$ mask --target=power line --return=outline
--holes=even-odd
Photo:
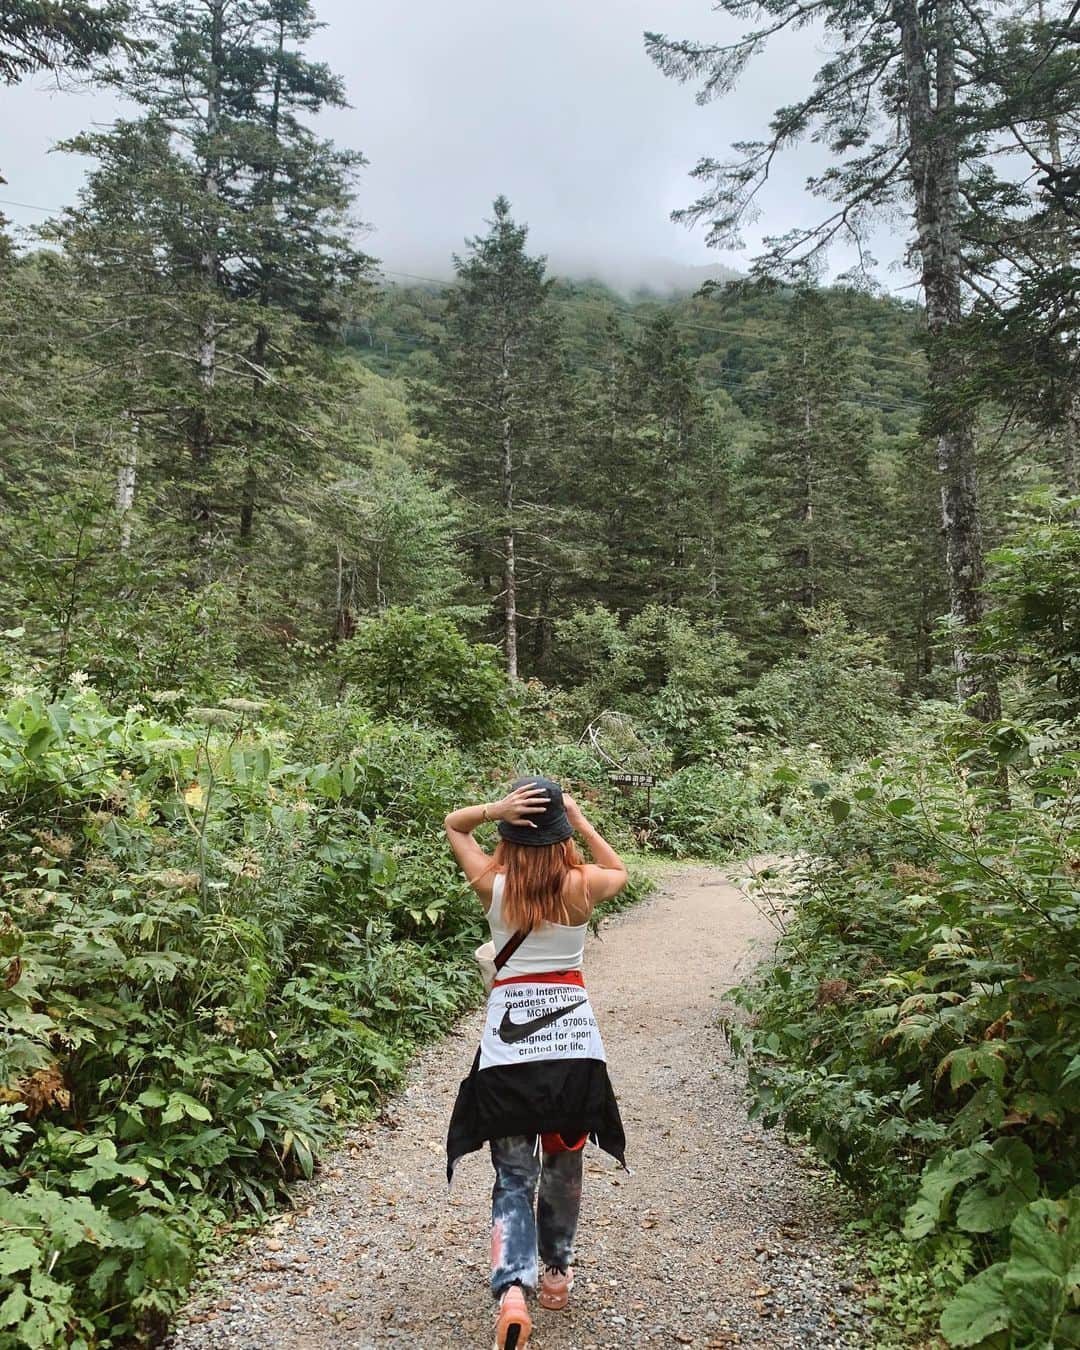
[[[602,312],[617,314],[646,327],[648,322],[633,310],[613,304],[607,306],[603,300],[570,296],[564,297],[552,297],[555,303],[574,306],[578,310],[585,305],[592,305]],[[704,332],[718,336],[728,334],[747,338],[755,335],[735,326],[719,327],[696,323],[682,318],[674,318],[673,323],[674,327]],[[426,282],[445,288],[453,284],[444,279],[433,278],[381,267],[382,274]],[[907,366],[921,373],[926,367],[917,359],[877,354],[875,360]],[[663,303],[658,300],[648,303]]]
[[[606,305],[599,299],[567,297],[554,297],[556,303],[574,306],[579,312],[583,305],[592,305],[604,313],[618,315],[646,329],[648,321],[633,310],[616,305]],[[772,396],[746,385],[744,380],[733,372],[729,375],[718,374],[712,377],[712,383],[724,388],[737,389],[746,400],[768,402]],[[745,339],[760,336],[735,327],[719,328],[674,317],[672,326],[722,336],[731,334]],[[909,403],[883,403],[867,392],[857,399],[839,400],[856,406],[868,404],[883,412],[921,411],[921,405]],[[387,268],[379,268],[382,274],[420,281],[443,287],[453,284],[444,280]],[[61,213],[65,208],[57,208],[0,198],[0,204],[52,215]],[[921,363],[880,354],[873,356],[874,363],[891,362],[922,371]],[[395,336],[427,344],[430,340],[422,335],[395,329]],[[604,369],[579,363],[579,368],[606,375]],[[170,269],[182,267],[195,270],[196,264],[172,263]],[[126,256],[127,250],[113,248],[100,250]]]
[[[606,313],[614,313],[646,327],[646,321],[634,311],[614,304],[606,306],[602,300],[569,296],[565,297],[553,297],[556,303],[573,306],[579,310],[584,305],[591,305]],[[687,319],[675,318],[672,323],[679,328],[721,336],[730,335],[746,338],[756,336],[746,330],[733,326],[721,327],[697,323]],[[380,273],[387,276],[400,277],[446,288],[454,284],[444,278],[436,278],[380,266]],[[884,354],[875,354],[875,361],[907,366],[921,373],[925,368],[920,360]],[[64,209],[0,199],[0,204],[38,211],[47,214],[58,214]],[[659,301],[645,303],[663,303]]]
[[[0,199],[0,205],[3,205],[42,212],[46,214],[56,214],[64,208],[52,208],[6,199]]]

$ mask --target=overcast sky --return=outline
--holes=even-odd
[[[702,0],[381,0],[315,0],[325,25],[310,49],[344,77],[352,107],[323,117],[321,132],[367,155],[358,210],[374,226],[365,244],[389,272],[444,275],[466,236],[482,231],[492,200],[500,191],[511,199],[515,216],[530,225],[530,246],[564,270],[601,269],[616,278],[646,277],[659,260],[744,267],[759,238],[811,221],[820,209],[801,187],[812,162],[808,150],[789,153],[763,201],[765,212],[742,254],[721,253],[704,246],[704,231],[671,224],[668,213],[696,195],[688,173],[701,154],[720,155],[731,141],[760,134],[772,110],[807,88],[821,57],[820,37],[809,31],[778,38],[732,96],[702,108],[694,102],[693,89],[663,77],[644,54],[642,34],[647,29],[713,41],[736,37],[739,27]],[[57,140],[115,116],[121,105],[102,93],[57,92],[43,77],[0,91],[0,197],[32,205],[54,207],[72,201],[85,167],[76,157],[49,152]],[[19,224],[38,224],[41,212],[5,205],[2,211]],[[881,258],[896,253],[884,228],[874,249]]]

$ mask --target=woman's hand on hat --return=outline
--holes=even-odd
[[[581,809],[574,798],[564,791],[563,796],[563,802],[567,817],[571,825],[575,830],[579,830],[588,823]]]
[[[537,828],[531,816],[544,813],[547,809],[550,801],[548,794],[542,789],[534,785],[526,785],[513,791],[490,807],[488,812],[490,819],[502,819],[513,825],[526,825]]]

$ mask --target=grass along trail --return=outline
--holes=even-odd
[[[628,1175],[589,1145],[574,1294],[566,1313],[534,1309],[536,1350],[599,1350],[603,1347],[752,1345],[797,1350],[870,1344],[856,1293],[836,1248],[835,1225],[821,1180],[782,1141],[746,1121],[742,1086],[716,1023],[725,991],[749,972],[771,941],[772,929],[732,880],[738,869],[695,868],[671,871],[650,900],[606,920],[586,951],[586,977],[600,1024],[627,1134]],[[283,1347],[362,1350],[396,1344],[437,1347],[491,1346],[492,1305],[487,1289],[488,1204],[493,1173],[485,1151],[462,1160],[451,1193],[445,1185],[443,1142],[454,1093],[476,1050],[480,1013],[465,1018],[458,1031],[422,1053],[383,1120],[356,1127],[313,1182],[297,1188],[295,1208],[256,1235],[213,1273],[214,1285],[191,1304],[171,1343],[178,1350],[208,1350],[212,1347]]]

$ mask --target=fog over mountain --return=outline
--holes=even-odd
[[[822,147],[810,145],[778,160],[743,251],[712,251],[705,246],[704,231],[673,224],[669,213],[693,200],[699,189],[688,174],[697,161],[763,129],[774,109],[809,85],[820,58],[820,35],[812,27],[776,38],[767,63],[730,97],[701,108],[692,89],[663,77],[644,54],[643,31],[651,28],[706,41],[730,41],[740,28],[704,0],[502,0],[413,0],[410,5],[359,6],[352,0],[316,0],[323,27],[312,44],[312,54],[342,75],[351,107],[325,111],[316,130],[368,156],[358,186],[358,213],[372,224],[364,243],[388,271],[443,279],[452,273],[451,255],[484,230],[494,197],[505,193],[517,219],[530,223],[530,249],[549,255],[555,272],[596,276],[623,290],[649,285],[662,289],[694,287],[693,270],[718,265],[745,271],[765,235],[781,234],[820,215],[823,204],[807,197],[804,180],[824,163]],[[58,92],[40,77],[0,92],[0,121],[7,131],[0,152],[0,198],[26,205],[0,207],[18,226],[30,227],[73,200],[88,165],[74,156],[50,152],[60,139],[138,112],[104,91]],[[885,262],[898,252],[884,227],[874,252]],[[840,247],[831,260],[834,271],[851,263]]]
[[[593,258],[583,255],[565,254],[557,250],[547,255],[548,274],[562,280],[580,283],[598,282],[623,295],[654,294],[659,297],[692,294],[708,281],[724,282],[737,279],[746,273],[718,264],[695,265],[668,257],[640,257]],[[451,258],[437,259],[420,256],[414,262],[406,259],[401,267],[380,266],[380,273],[386,282],[400,285],[449,284],[455,280],[455,271]]]
[[[669,258],[651,258],[590,261],[586,259],[563,258],[556,255],[549,258],[549,270],[555,275],[576,281],[597,280],[623,294],[651,293],[660,296],[692,294],[708,281],[722,282],[736,279],[744,274],[734,269],[717,264],[691,265]]]

